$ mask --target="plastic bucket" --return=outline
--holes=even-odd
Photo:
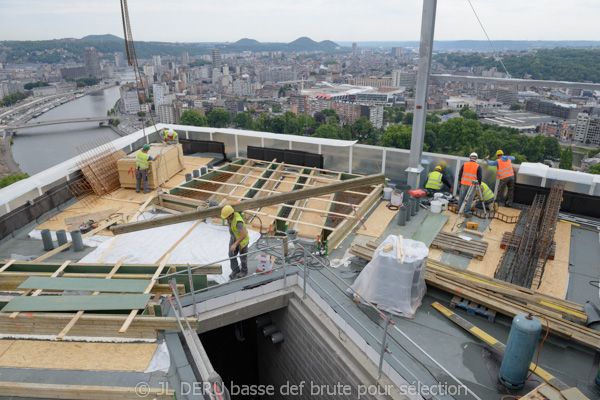
[[[391,196],[393,191],[393,189],[389,187],[385,187],[387,188],[383,188],[383,200],[391,200]]]
[[[441,204],[442,212],[447,210],[448,208],[449,201],[446,199],[439,199],[439,201]]]
[[[433,200],[435,201],[431,201],[430,206],[430,211],[433,213],[441,213],[442,209],[442,203],[439,201]]]
[[[434,193],[434,200],[439,200],[444,197],[443,193]]]

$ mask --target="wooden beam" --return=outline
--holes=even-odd
[[[357,187],[376,184],[382,184],[385,180],[385,176],[381,174],[377,174],[338,182],[323,186],[298,190],[257,199],[250,199],[237,204],[233,204],[232,206],[236,212],[255,209],[265,206],[285,203],[291,201],[326,195],[333,193],[348,190]],[[111,228],[115,234],[119,234],[147,229],[181,222],[220,216],[221,207],[210,207],[204,210],[187,212],[177,215],[167,216],[146,221],[141,221],[124,224]]]
[[[186,238],[202,221],[203,220],[198,220],[166,251],[155,263],[157,264],[161,263],[164,258],[168,255]]]
[[[10,260],[1,267],[3,268],[0,268],[0,273],[4,272],[7,269],[13,264],[14,264],[16,260]]]
[[[146,289],[143,293],[145,294],[150,293],[151,290],[161,273],[164,268],[170,257],[170,253],[168,253],[164,256],[163,260],[156,270],[156,271],[152,278],[150,283]],[[118,333],[125,333],[133,321],[139,310],[136,309],[131,311],[129,316],[120,329]]]
[[[247,210],[243,213],[265,216],[269,216],[283,221],[300,224],[300,225],[304,225],[311,226],[331,231],[335,232],[338,228],[332,228],[320,225],[305,222],[298,220],[280,217],[274,216],[269,215],[265,213]]]
[[[59,334],[56,338],[58,340],[62,340],[64,337],[81,317],[85,311],[81,310],[76,313],[76,314],[71,320]],[[119,261],[113,268],[105,278],[106,279],[111,279],[115,275],[117,271],[125,260],[127,256],[123,256]],[[93,295],[97,295],[101,292],[96,291],[91,294]]]
[[[156,195],[151,195],[138,209],[128,220],[129,221],[134,221],[137,219],[139,215],[141,215],[148,205],[154,200],[156,200]]]
[[[121,207],[118,207],[107,210],[104,210],[87,214],[80,215],[72,217],[65,218],[64,221],[67,226],[77,224],[75,225],[79,225],[90,220],[96,221],[105,219],[111,215],[117,212]]]
[[[313,167],[298,166],[298,165],[283,163],[276,163],[282,165],[283,165],[287,167],[294,168],[300,168],[298,169],[307,168],[312,168],[318,171],[335,174],[339,173],[339,171],[336,171],[324,169]],[[267,162],[262,160],[247,158],[243,158],[250,161],[256,164],[264,164],[269,162]],[[352,174],[355,175],[359,175],[357,174]]]
[[[0,382],[0,391],[4,396],[13,397],[41,398],[60,399],[75,399],[75,398],[91,400],[120,399],[140,399],[140,395],[138,392],[138,387],[96,386],[86,385],[75,385],[25,382]],[[161,400],[174,398],[175,394],[172,389],[160,388],[153,388],[149,387],[144,387],[144,395],[149,395],[148,399],[154,399]]]
[[[64,269],[69,265],[71,261],[67,259],[51,276],[51,277],[55,277],[59,276]],[[19,314],[19,312],[13,312],[10,316],[9,318],[13,319],[17,317]],[[42,291],[43,290],[39,289],[33,292],[32,296],[38,296]],[[26,296],[33,291],[29,289],[20,296]]]

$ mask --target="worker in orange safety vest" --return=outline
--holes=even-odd
[[[463,164],[459,172],[460,192],[458,206],[460,208],[464,201],[470,186],[474,184],[481,184],[482,180],[482,170],[477,162],[478,154],[473,152],[470,155],[469,161]],[[467,200],[466,206],[463,210],[463,216],[466,218],[470,217],[471,213],[471,208],[474,195],[474,191]]]
[[[499,182],[496,198],[498,202],[500,198],[504,193],[506,186],[508,190],[506,197],[505,204],[508,207],[512,205],[514,197],[515,180],[515,176],[512,164],[516,157],[512,156],[506,156],[501,149],[496,152],[497,161],[491,161],[485,158],[486,164],[497,167],[496,178]]]

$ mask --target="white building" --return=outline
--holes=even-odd
[[[122,52],[115,52],[114,55],[116,68],[121,68],[125,66],[124,55]]]
[[[586,113],[579,113],[577,117],[577,121],[574,134],[574,140],[579,142],[592,144],[597,146],[600,145],[600,116],[590,115]]]
[[[411,87],[415,87],[416,83],[416,73],[412,71],[396,70],[392,70],[392,87],[405,87],[409,88]]]
[[[171,105],[164,104],[154,108],[157,110],[159,118],[160,123],[169,124],[174,124],[175,122],[175,111],[172,105]]]
[[[383,125],[383,119],[384,107],[381,105],[372,105],[370,106],[369,107],[369,114],[368,118],[371,123],[377,128],[381,128]]]
[[[161,57],[156,55],[152,57],[154,66],[156,72],[160,72],[161,61]]]
[[[143,68],[144,75],[145,75],[148,77],[153,77],[155,73],[155,67],[152,65],[144,65]]]
[[[153,87],[153,96],[154,100],[155,108],[161,105],[166,104],[166,100],[165,96],[167,91],[164,85],[162,84],[154,84]]]
[[[127,114],[135,114],[141,110],[139,106],[137,89],[132,85],[125,85],[120,87],[120,96],[124,111]]]
[[[52,95],[57,94],[57,90],[56,86],[47,86],[43,87],[36,87],[32,89],[33,95],[35,97],[40,97]]]

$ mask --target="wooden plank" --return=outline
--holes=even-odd
[[[578,388],[574,387],[564,390],[563,390],[559,393],[567,400],[589,400]]]
[[[127,310],[145,308],[151,296],[150,294],[109,294],[98,296],[87,295],[65,296],[44,296],[40,297],[26,296],[16,297],[7,304],[2,311],[7,312],[21,312],[25,311],[30,312],[70,311],[87,310]]]
[[[171,254],[167,253],[164,257],[162,262],[157,268],[152,278],[150,283],[144,292],[145,294],[149,293],[156,282],[158,278],[161,274]],[[135,317],[140,310],[136,309],[131,311],[129,316],[120,329],[118,333],[125,333]]]
[[[203,220],[198,220],[190,227],[168,250],[154,263],[158,264],[169,254],[187,237],[202,221]]]
[[[112,280],[88,278],[48,277],[30,277],[18,287],[21,289],[65,290],[94,291],[120,293],[142,293],[148,285],[149,280],[129,279],[118,279]]]
[[[64,399],[80,399],[95,400],[118,399],[127,399],[134,400],[140,398],[137,387],[97,386],[85,385],[71,385],[25,382],[14,382],[0,382],[0,392],[4,396],[13,397]],[[149,398],[160,400],[169,399],[173,399],[175,395],[173,389],[157,388],[152,388],[148,387],[144,393],[148,392]]]
[[[16,260],[11,260],[6,263],[0,268],[0,273],[4,272],[7,269],[13,264],[14,264]]]
[[[449,215],[429,213],[423,223],[420,227],[418,231],[413,235],[412,240],[423,242],[428,247],[430,247],[436,236],[449,219]]]
[[[465,228],[462,230],[462,234],[463,233],[474,235],[482,238],[486,235],[484,233],[479,231]]]
[[[377,238],[381,236],[389,224],[396,214],[396,212],[388,209],[386,202],[381,202],[375,210],[367,219],[365,223],[366,228],[361,226],[356,232],[356,234]]]
[[[83,310],[79,310],[76,314],[63,329],[56,338],[58,340],[62,340],[64,337],[71,329],[79,319],[80,319],[84,312]],[[113,278],[117,271],[125,260],[127,256],[123,256],[119,261],[113,268],[105,278],[108,280]],[[98,295],[100,291],[96,291],[91,295]]]
[[[384,175],[379,174],[356,178],[347,180],[320,187],[302,189],[288,193],[283,193],[253,200],[247,200],[240,203],[232,205],[236,212],[255,209],[265,206],[284,203],[291,201],[320,196],[353,188],[372,184],[383,183],[385,179]],[[187,221],[220,216],[221,207],[210,207],[204,210],[187,212],[177,215],[167,216],[146,221],[141,221],[124,224],[111,228],[115,234],[120,234],[130,232]]]
[[[138,209],[128,220],[129,221],[136,221],[136,220],[140,214],[141,215],[151,202],[157,199],[157,195],[152,195],[148,197],[148,198]]]

